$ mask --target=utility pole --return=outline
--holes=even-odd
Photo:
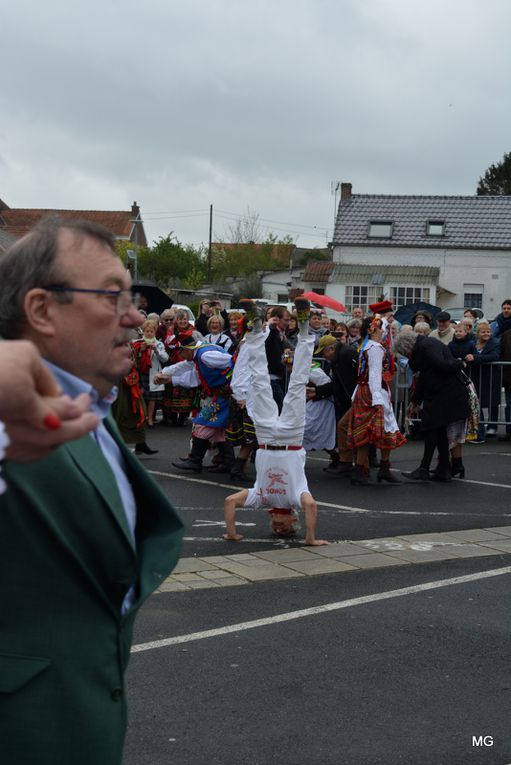
[[[212,237],[213,215],[213,206],[211,203],[210,207],[210,211],[209,234],[208,259],[207,275],[208,283],[209,285],[211,281],[212,251]]]
[[[131,259],[133,262],[133,272],[132,277],[134,282],[138,280],[138,224],[143,222],[140,216],[140,212],[136,206],[136,201],[132,210],[132,214],[136,214],[135,218],[130,219],[130,222],[134,224],[134,238],[133,242],[134,246],[134,250],[127,250],[128,266]]]

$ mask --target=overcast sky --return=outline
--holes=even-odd
[[[186,0],[72,0],[20,0],[3,5],[0,26],[0,196],[9,206],[90,209],[128,209],[134,199],[139,202],[150,242],[173,231],[182,242],[200,243],[208,240],[209,204],[214,204],[214,239],[223,239],[232,220],[251,211],[259,214],[263,233],[291,234],[299,246],[324,246],[332,235],[334,210],[331,182],[351,181],[354,193],[429,194],[474,194],[479,176],[511,148],[510,48],[511,2],[504,0]]]

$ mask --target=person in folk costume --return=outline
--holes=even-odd
[[[132,362],[132,367],[129,373],[123,377],[118,387],[118,396],[112,406],[112,414],[116,422],[122,437],[127,444],[135,443],[135,455],[154,455],[159,451],[151,449],[146,442],[146,407],[140,383],[140,378],[135,361],[135,352],[132,344],[130,346]]]
[[[237,507],[269,508],[272,531],[278,536],[289,536],[295,533],[297,520],[296,508],[300,506],[304,510],[306,531],[305,545],[324,545],[329,543],[315,538],[317,505],[308,488],[305,472],[305,451],[302,445],[304,432],[306,401],[306,386],[309,379],[315,337],[309,333],[309,319],[310,305],[308,301],[298,298],[295,302],[300,327],[300,331],[288,388],[280,411],[273,398],[269,372],[266,361],[265,344],[266,336],[262,327],[262,311],[255,305],[245,307],[253,329],[246,337],[251,378],[253,416],[259,447],[256,454],[256,481],[252,489],[243,489],[227,497],[224,504],[226,532],[222,537],[229,541],[239,541],[243,537],[236,532],[235,517]]]
[[[238,332],[239,342],[233,354],[233,372],[231,380],[231,387],[233,399],[236,404],[231,411],[230,419],[226,432],[226,439],[233,447],[240,446],[240,450],[231,469],[230,478],[241,483],[252,483],[251,479],[245,475],[246,467],[252,453],[257,447],[257,441],[254,424],[252,418],[252,387],[250,381],[251,374],[248,359],[248,349],[245,338],[248,330],[248,317],[240,313],[238,323]],[[251,300],[240,300],[240,308],[248,304],[249,310],[254,306]]]
[[[185,425],[192,409],[196,394],[196,389],[191,389],[176,385],[170,384],[165,386],[162,402],[163,416],[163,422],[167,424],[174,424],[181,427]],[[180,354],[180,345],[177,339],[179,331],[173,320],[167,332],[164,342],[165,348],[169,355],[169,365],[175,364],[183,360]],[[200,335],[192,333],[193,338],[198,340]]]
[[[144,397],[147,405],[147,427],[153,427],[156,402],[162,399],[161,389],[154,382],[154,375],[161,371],[161,364],[168,361],[169,356],[162,342],[156,339],[157,323],[147,318],[143,323],[143,335],[142,339],[132,341],[135,356],[135,360],[139,374]]]
[[[359,355],[358,383],[353,396],[353,404],[348,421],[348,443],[351,448],[357,450],[355,469],[351,478],[351,483],[363,485],[369,483],[369,463],[368,454],[370,443],[381,450],[381,460],[377,480],[392,483],[400,482],[390,471],[389,455],[392,450],[402,445],[406,440],[400,432],[392,407],[389,382],[394,374],[386,347],[383,342],[387,321],[377,314],[364,320],[362,327],[362,343]]]
[[[231,355],[220,347],[201,343],[195,339],[191,333],[176,336],[180,346],[180,355],[185,361],[164,368],[156,378],[158,382],[191,388],[200,386],[201,408],[197,415],[193,417],[192,440],[192,447],[188,457],[172,464],[180,469],[201,473],[203,460],[211,443],[217,446],[222,460],[220,464],[210,468],[210,472],[219,473],[230,472],[234,459],[232,447],[225,441],[225,430],[228,425],[231,393],[230,384],[233,364]]]
[[[382,343],[385,348],[388,364],[388,368],[385,374],[385,380],[391,390],[392,383],[396,370],[394,356],[392,350],[393,339],[391,331],[391,327],[394,313],[393,303],[388,300],[382,300],[367,306],[373,315],[377,314],[387,321],[387,325],[384,331]],[[371,444],[369,448],[369,467],[379,467],[377,452],[375,447]]]

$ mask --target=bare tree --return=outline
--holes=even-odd
[[[247,206],[247,213],[244,217],[237,219],[235,223],[226,227],[226,237],[227,241],[238,244],[243,243],[259,243],[263,241],[262,229],[259,223],[259,213],[252,211]]]

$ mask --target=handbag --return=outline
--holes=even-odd
[[[478,436],[479,421],[480,405],[475,386],[471,378],[467,375],[465,371],[460,370],[460,381],[465,385],[468,395],[469,413],[467,421],[467,427],[466,440],[471,441],[476,440]]]

